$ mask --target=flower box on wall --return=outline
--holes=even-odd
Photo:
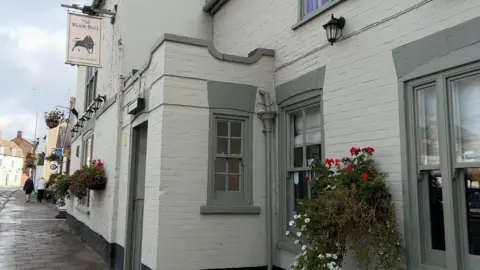
[[[105,189],[106,185],[106,180],[108,180],[104,177],[95,177],[95,179],[92,175],[88,175],[86,180],[87,186],[88,189],[93,190],[101,190]]]

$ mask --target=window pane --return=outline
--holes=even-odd
[[[294,148],[294,157],[293,163],[294,167],[303,167],[303,147],[296,147],[298,148]]]
[[[240,191],[240,176],[236,175],[229,175],[228,178],[228,191]]]
[[[242,137],[242,123],[240,122],[231,122],[230,125],[230,137]]]
[[[309,187],[308,183],[309,179],[309,172],[295,172],[294,174],[293,172],[294,192],[294,211],[298,213],[299,211],[299,201],[302,200],[309,199]]]
[[[217,138],[217,154],[228,154],[228,139],[224,138]]]
[[[303,116],[302,114],[298,114],[293,116],[294,140],[294,145],[297,146],[302,146],[304,143],[303,139],[303,135],[305,131],[304,128]]]
[[[315,10],[316,8],[316,1],[318,0],[303,0],[303,14],[306,15]]]
[[[215,191],[226,191],[226,175],[224,174],[215,174],[214,181],[214,187]]]
[[[306,151],[307,149],[307,166],[310,166],[315,159],[320,159],[321,148],[320,144],[316,144],[318,145],[311,145],[307,146]]]
[[[221,136],[226,137],[228,136],[228,122],[226,121],[217,121],[217,136]]]
[[[445,250],[445,229],[444,224],[443,203],[442,184],[442,180],[441,175],[439,170],[432,170],[434,171],[429,171],[427,175],[428,179],[429,203],[430,213],[431,242],[431,248],[435,250]]]
[[[216,158],[215,163],[215,172],[225,173],[226,171],[226,159]]]
[[[231,174],[239,174],[240,172],[240,161],[235,159],[232,159],[228,160],[228,173]]]
[[[306,110],[306,144],[319,143],[321,142],[321,125],[322,127],[321,118],[321,111],[319,107],[313,107],[315,108],[310,108]]]
[[[470,254],[476,255],[480,255],[480,183],[480,168],[469,168],[466,172],[466,184],[467,214],[468,240],[469,244],[469,250]]]
[[[242,140],[240,139],[230,139],[230,154],[241,155],[242,153],[241,148],[242,144]]]
[[[456,141],[456,160],[459,162],[480,161],[480,75],[477,75],[457,80],[452,82],[453,94],[453,101],[454,129]]]
[[[437,121],[437,111],[436,88],[432,86],[416,92],[417,96],[417,115],[419,139],[420,164],[424,165],[439,164],[440,159],[439,154],[438,128]]]
[[[330,2],[333,2],[333,0],[317,0],[318,4],[317,3],[318,7],[320,7]]]

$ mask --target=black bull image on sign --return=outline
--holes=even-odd
[[[84,37],[83,40],[79,40],[78,38],[75,39],[75,43],[72,49],[72,52],[75,48],[79,47],[82,47],[86,49],[89,54],[92,54],[93,52],[94,46],[95,44],[91,36],[88,35]]]

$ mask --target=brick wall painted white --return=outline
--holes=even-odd
[[[326,150],[328,156],[336,157],[346,155],[349,147],[353,145],[363,146],[370,145],[377,149],[377,161],[382,169],[390,173],[388,180],[391,187],[401,228],[403,230],[402,196],[399,129],[398,90],[396,75],[391,54],[392,49],[417,39],[476,17],[480,12],[480,2],[474,0],[456,1],[433,1],[395,19],[372,28],[355,36],[306,55],[327,41],[322,25],[329,20],[330,14],[346,17],[345,35],[421,2],[420,0],[394,1],[345,1],[294,31],[290,27],[297,22],[297,1],[282,0],[278,1],[246,1],[230,1],[214,16],[214,43],[219,51],[245,55],[258,46],[275,49],[275,85],[279,85],[319,67],[326,66],[326,75],[324,89],[324,110]],[[281,267],[287,268],[293,257],[286,252],[280,251],[277,261]]]

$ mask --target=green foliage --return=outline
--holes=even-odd
[[[72,196],[79,199],[79,200],[86,196],[88,191],[83,170],[78,170],[68,177],[68,181],[69,185],[68,190],[69,194],[68,199],[71,195]]]
[[[347,250],[352,250],[359,263],[369,269],[380,269],[384,270],[397,269],[403,262],[404,254],[401,242],[401,236],[398,232],[394,208],[388,188],[385,183],[386,174],[376,170],[373,158],[374,149],[370,147],[361,149],[353,147],[350,151],[353,158],[346,157],[341,160],[326,159],[325,164],[316,161],[312,167],[313,176],[312,183],[312,199],[300,201],[300,214],[295,216],[289,224],[292,228],[286,233],[297,238],[295,242],[302,245],[303,253],[298,256],[291,268],[296,270],[307,269],[340,269]]]

